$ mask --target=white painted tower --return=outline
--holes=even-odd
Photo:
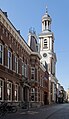
[[[56,69],[56,60],[57,62],[56,58],[56,54],[54,52],[54,35],[52,31],[51,30],[51,24],[52,20],[48,13],[48,11],[46,7],[46,12],[42,18],[42,31],[40,35],[39,34],[40,44],[40,53],[42,57],[41,61],[46,68],[49,74],[49,103],[55,102],[56,100],[56,84],[57,80],[55,75]]]

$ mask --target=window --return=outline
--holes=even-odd
[[[24,64],[23,62],[22,67],[22,75],[24,76],[25,75]]]
[[[15,70],[17,74],[18,72],[18,58],[19,57],[15,56]]]
[[[25,77],[27,77],[26,68],[26,63],[25,66]]]
[[[42,75],[40,75],[40,86],[42,86]]]
[[[15,84],[15,101],[18,101],[18,86],[19,85]]]
[[[25,76],[27,79],[27,65],[25,63]]]
[[[46,29],[47,24],[45,20],[45,31]]]
[[[43,86],[43,79],[44,79],[42,75],[40,75],[40,86],[44,87]]]
[[[31,88],[31,101],[35,101],[35,88]]]
[[[26,77],[27,79],[27,65],[23,63],[22,68],[22,75]]]
[[[4,45],[0,44],[0,64],[3,64],[3,46]]]
[[[8,50],[8,68],[11,69],[12,69],[12,54],[10,50]]]
[[[44,39],[44,48],[47,48],[47,39]]]
[[[51,72],[54,76],[55,74],[55,63],[53,59],[52,58],[51,65]]]
[[[38,101],[38,88],[35,88],[35,101]]]
[[[31,101],[38,101],[38,89],[36,88],[31,88]]]
[[[7,84],[7,100],[10,101],[12,100],[12,83],[8,81]]]
[[[2,79],[0,79],[0,101],[4,100],[3,99],[4,94],[3,96],[4,93],[3,91],[4,85],[4,83]]]
[[[33,67],[31,67],[31,80],[35,80],[35,68]]]

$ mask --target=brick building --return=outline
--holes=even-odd
[[[25,102],[29,102],[30,104],[30,105],[34,106],[43,104],[47,104],[48,102],[48,73],[44,67],[40,62],[41,56],[38,51],[33,51],[29,45],[28,45],[20,34],[20,31],[15,28],[8,18],[7,14],[8,13],[4,12],[0,9],[0,102],[6,101],[11,102],[13,102],[19,104],[19,103],[24,101]]]

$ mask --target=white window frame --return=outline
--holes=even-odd
[[[7,81],[7,101],[10,102],[12,101],[12,83],[10,81]],[[9,95],[10,95],[10,99],[9,99]],[[11,85],[11,87],[9,85]],[[9,91],[11,91],[9,92]],[[10,94],[9,94],[10,93]]]
[[[0,81],[2,81],[2,85],[0,85],[0,91],[2,91],[2,100],[0,100],[1,101],[5,100],[4,99],[4,82],[0,77]],[[1,93],[0,96],[1,98]]]
[[[2,53],[2,63],[0,63],[1,64],[3,65],[3,60],[4,52],[4,48],[3,44],[0,43],[0,45],[2,48],[2,50],[0,50],[0,53]]]
[[[25,77],[27,77],[27,73],[26,64],[24,66],[25,73]]]
[[[11,71],[12,69],[12,54],[11,50],[8,50],[8,67]],[[11,56],[9,58],[9,53],[11,53]],[[10,62],[9,63],[9,61],[10,61]]]
[[[32,73],[34,75],[34,79],[30,78],[32,79],[30,80],[35,80],[35,67],[31,67],[31,76],[32,78]],[[32,69],[33,69],[33,70],[32,71]]]
[[[26,63],[25,65],[25,77],[27,78],[28,77],[27,74],[28,69],[26,68],[28,68]]]
[[[18,58],[15,54],[15,72],[18,73]]]
[[[47,39],[44,39],[44,48],[49,48],[47,46],[48,44]]]
[[[31,102],[35,102],[35,92],[35,88],[32,88],[31,89],[31,98],[34,94],[34,100],[31,99]],[[34,89],[34,91],[32,91],[33,89]]]
[[[38,81],[38,67],[37,69],[37,83]]]
[[[18,84],[15,84],[15,93],[14,91],[15,98],[15,102],[18,102]],[[17,96],[17,100],[16,98]]]
[[[37,101],[38,103],[38,87],[35,88],[36,92],[35,93]],[[37,94],[37,95],[36,96],[36,94]]]
[[[23,62],[22,64],[22,75],[25,76],[25,68],[23,67],[25,67]]]

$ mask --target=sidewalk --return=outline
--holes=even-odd
[[[26,109],[18,108],[17,112],[21,113],[22,112],[29,111],[33,111],[45,108],[47,108],[58,105],[57,103],[55,104],[44,105],[39,107],[34,107],[30,108],[32,107]]]

